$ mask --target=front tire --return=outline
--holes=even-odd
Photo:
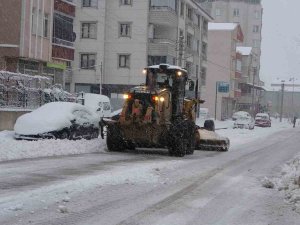
[[[109,125],[107,129],[107,141],[106,139],[108,151],[118,151],[120,152],[125,150],[125,144],[123,140],[121,132],[117,126],[112,124],[113,125]]]

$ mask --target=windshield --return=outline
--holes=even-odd
[[[150,87],[151,89],[156,88],[171,88],[173,85],[173,79],[171,75],[169,74],[159,72],[156,70],[151,70],[151,69],[148,71],[146,85]]]

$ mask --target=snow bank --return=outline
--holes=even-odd
[[[300,213],[300,155],[299,155],[284,165],[281,172],[281,176],[278,178],[274,180],[275,184],[279,191],[283,191],[285,196],[285,200],[293,206],[293,210],[294,210],[299,213]]]
[[[87,111],[91,116],[89,120],[97,126],[99,122],[96,115],[89,111],[86,107],[76,103],[62,102],[53,102],[44,105],[30,113],[24,115],[18,118],[15,125],[14,129],[16,133],[24,135],[34,135],[62,129],[71,126],[71,120],[77,119],[75,120],[79,123],[81,123],[80,116],[74,113],[74,111]]]
[[[14,132],[10,131],[4,131],[0,133],[0,161],[4,161],[20,159],[29,158],[34,158],[51,156],[70,155],[88,153],[92,153],[96,152],[103,151],[106,145],[104,140],[101,139],[83,140],[72,141],[68,140],[50,140],[28,141],[18,141],[13,138]]]

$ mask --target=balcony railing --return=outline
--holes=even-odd
[[[66,47],[74,49],[74,43],[72,42],[61,39],[54,37],[53,37],[52,41],[54,42],[52,43],[60,46]]]
[[[150,6],[150,10],[153,11],[163,11],[174,12],[172,13],[177,14],[176,10],[169,6]]]

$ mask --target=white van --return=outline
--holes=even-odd
[[[110,117],[111,115],[111,105],[110,100],[107,96],[98,94],[85,93],[83,96],[83,101],[85,106],[89,107],[92,111],[98,114],[100,118],[106,117]]]

